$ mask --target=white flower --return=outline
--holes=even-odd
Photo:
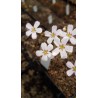
[[[74,74],[76,75],[76,61],[74,65],[69,61],[66,63],[66,66],[69,68],[71,68],[66,72],[68,76],[72,76],[70,75]]]
[[[59,32],[59,30],[57,30],[57,26],[53,25],[55,26],[52,26],[52,32],[46,31],[45,32],[45,36],[48,37],[49,37],[47,41],[48,44],[52,43],[53,40],[58,39],[60,38],[58,38]]]
[[[68,25],[67,27],[67,31],[65,33],[64,31],[60,32],[60,36],[63,37],[64,37],[68,38],[73,45],[77,44],[76,43],[76,40],[74,36],[76,35],[76,29],[73,30],[73,25]]]
[[[26,24],[26,28],[29,30],[26,32],[26,36],[30,36],[31,34],[32,39],[36,39],[37,37],[37,33],[42,33],[42,28],[38,28],[38,27],[40,24],[39,20],[38,22],[37,20],[34,24],[34,26],[33,26],[29,23]]]
[[[59,54],[60,53],[62,59],[68,58],[67,57],[67,52],[71,52],[69,53],[73,52],[73,46],[71,46],[67,45],[68,39],[67,38],[63,38],[60,43],[60,39],[56,39],[54,42],[57,47],[57,48],[52,51],[52,55],[55,56]]]
[[[52,53],[50,52],[53,48],[53,45],[51,44],[47,45],[46,43],[42,43],[41,45],[41,49],[43,50],[40,50],[36,51],[36,55],[40,57],[41,56],[42,56],[41,60],[46,61],[47,61],[49,57],[51,60],[52,56]]]

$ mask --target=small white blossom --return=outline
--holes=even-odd
[[[68,52],[72,53],[73,51],[73,46],[71,46],[67,45],[68,39],[67,38],[63,38],[60,42],[60,39],[56,39],[54,42],[57,47],[58,48],[56,48],[52,51],[52,55],[55,56],[59,54],[60,53],[62,59],[68,58],[67,57],[67,52]]]
[[[76,29],[73,30],[73,25],[68,25],[67,28],[66,33],[65,31],[61,31],[60,34],[61,37],[65,37],[69,39],[72,44],[75,45],[76,44],[76,40],[74,36],[76,35]]]
[[[49,57],[51,59],[52,57],[52,53],[50,52],[53,48],[53,45],[51,44],[47,45],[46,43],[42,43],[41,45],[41,49],[43,50],[40,50],[36,51],[36,55],[40,57],[42,57],[41,60],[46,61],[47,61]]]
[[[48,44],[52,43],[53,40],[58,39],[60,38],[58,38],[59,32],[59,30],[57,30],[57,26],[53,25],[55,26],[52,26],[52,32],[46,31],[45,32],[45,36],[48,37],[49,37],[47,41]]]
[[[70,75],[74,74],[76,75],[76,63],[73,65],[69,60],[66,64],[67,67],[70,68],[70,69],[66,72],[68,76],[72,76]]]
[[[29,23],[26,24],[26,28],[28,29],[26,32],[26,36],[30,36],[31,34],[32,39],[36,39],[37,37],[37,33],[42,33],[42,28],[38,28],[38,27],[40,24],[39,20],[38,22],[37,20],[34,24],[34,26],[33,26]]]

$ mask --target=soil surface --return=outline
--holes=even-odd
[[[33,70],[35,69],[29,68],[28,71],[26,71],[23,75],[22,73],[21,80],[21,98],[55,98],[53,94],[50,89],[46,86],[44,80],[43,81],[43,76],[37,71]],[[26,60],[23,64],[22,62],[22,66],[26,67],[24,66],[26,66],[28,62]]]

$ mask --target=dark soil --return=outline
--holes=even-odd
[[[55,98],[53,94],[50,89],[46,86],[44,80],[43,81],[43,76],[37,71],[36,71],[33,69],[29,68],[28,71],[23,74],[22,73],[21,80],[21,98]],[[24,62],[23,64],[22,62],[22,66],[25,66]]]

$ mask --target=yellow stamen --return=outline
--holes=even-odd
[[[63,44],[58,47],[62,50],[65,49],[65,46]]]
[[[53,37],[55,37],[55,34],[53,33],[50,35]]]
[[[67,36],[70,38],[72,35],[73,34],[67,33]]]
[[[45,55],[47,55],[48,54],[48,50],[44,50],[43,53]]]
[[[76,66],[74,66],[73,69],[73,71],[76,71]]]
[[[32,28],[32,32],[35,32],[36,31],[34,27]]]

